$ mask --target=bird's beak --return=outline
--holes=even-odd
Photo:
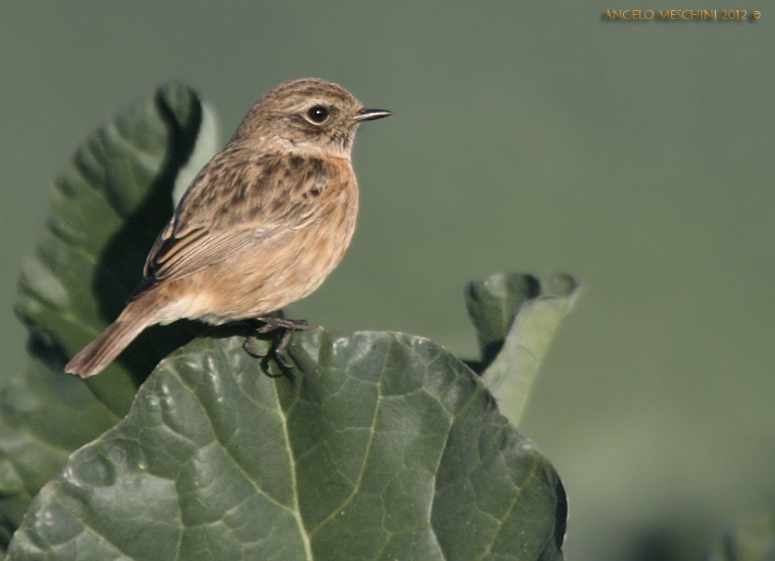
[[[393,113],[389,110],[373,109],[368,109],[364,108],[359,111],[352,119],[358,122],[373,120],[378,119],[389,116]]]

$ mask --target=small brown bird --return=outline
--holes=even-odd
[[[67,364],[64,371],[86,377],[98,374],[137,336],[149,325],[170,323],[181,318],[199,319],[212,324],[254,318],[262,320],[268,328],[285,329],[277,353],[278,359],[293,330],[305,328],[307,323],[264,316],[312,293],[341,261],[354,233],[358,204],[358,188],[351,162],[351,150],[356,130],[362,122],[389,116],[391,111],[364,108],[345,88],[319,79],[302,79],[282,84],[259,99],[245,118],[229,143],[198,174],[181,200],[173,216],[152,247],[144,266],[144,279],[117,320]]]

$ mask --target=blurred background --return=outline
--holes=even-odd
[[[775,334],[772,278],[775,274],[775,108],[775,11],[763,2],[712,4],[691,0],[673,6],[566,0],[545,3],[509,0],[484,3],[401,0],[392,3],[275,1],[253,2],[59,2],[4,2],[0,22],[0,147],[0,344],[5,378],[24,368],[26,332],[11,313],[21,261],[33,248],[48,211],[48,186],[74,149],[115,109],[173,78],[192,84],[218,113],[224,142],[258,96],[282,81],[313,75],[343,84],[366,105],[394,110],[394,116],[361,129],[353,159],[362,189],[359,229],[345,261],[317,293],[288,310],[290,315],[341,330],[398,330],[426,336],[465,357],[476,355],[475,337],[465,313],[461,287],[470,279],[504,271],[569,272],[585,281],[585,291],[552,346],[521,428],[551,459],[566,485],[571,511],[565,555],[576,561],[697,559],[727,522],[775,507]],[[760,21],[609,22],[601,18],[607,9],[761,9]]]

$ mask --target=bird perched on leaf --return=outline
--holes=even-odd
[[[279,361],[287,364],[282,353],[293,331],[307,328],[306,322],[266,316],[314,292],[338,264],[352,240],[358,207],[358,188],[351,162],[351,149],[356,131],[361,123],[391,115],[390,111],[364,108],[349,92],[335,84],[312,78],[283,83],[263,96],[251,109],[228,144],[205,166],[191,184],[146,259],[143,280],[118,318],[96,339],[66,364],[65,371],[87,377],[100,373],[136,337],[149,325],[170,323],[182,318],[199,319],[214,325],[242,319],[261,319],[266,329],[279,328],[283,334],[275,351]]]

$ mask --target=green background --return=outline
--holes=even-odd
[[[26,334],[11,312],[21,260],[31,251],[47,215],[48,184],[78,144],[119,106],[173,78],[193,84],[220,116],[224,141],[259,96],[283,80],[313,75],[343,84],[367,106],[392,109],[395,116],[363,127],[353,154],[362,192],[359,228],[346,259],[319,291],[287,312],[338,330],[390,329],[428,336],[459,354],[473,356],[477,345],[463,306],[462,285],[469,279],[500,271],[566,271],[585,281],[584,292],[549,353],[522,428],[554,463],[569,493],[571,513],[566,551],[571,560],[696,559],[728,520],[775,505],[775,389],[772,286],[775,233],[775,108],[775,12],[766,4],[683,2],[680,6],[590,2],[328,2],[41,2],[3,3],[0,15],[0,186],[0,333],[4,377],[22,370]],[[605,9],[761,9],[759,22],[603,22]]]

